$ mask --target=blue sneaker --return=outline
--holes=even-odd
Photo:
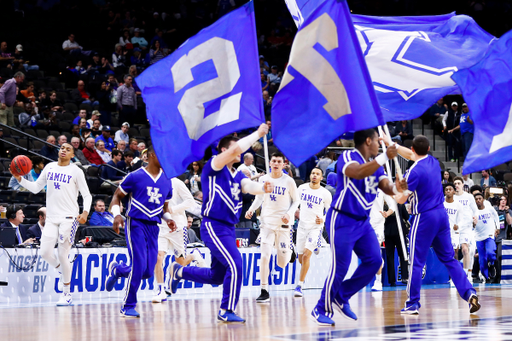
[[[335,322],[330,318],[324,315],[319,313],[316,307],[312,310],[311,315],[312,319],[315,320],[318,325],[323,326],[334,326],[335,324]]]
[[[173,262],[170,267],[169,270],[170,276],[170,284],[171,292],[172,294],[176,294],[178,285],[182,278],[178,276],[178,272],[182,267],[181,265],[176,262]]]
[[[357,315],[352,311],[350,306],[348,303],[344,304],[340,304],[335,299],[333,302],[333,306],[339,311],[341,315],[351,320],[357,320]]]
[[[420,314],[419,313],[419,305],[416,303],[412,305],[407,307],[408,306],[404,307],[401,311],[401,314],[416,315]]]
[[[303,297],[303,295],[301,286],[298,285],[295,289],[294,292],[294,297]]]
[[[107,278],[106,277],[105,287],[108,292],[112,291],[119,277],[119,276],[116,275],[116,270],[118,265],[119,265],[116,261],[112,261],[109,266],[109,270]]]
[[[227,310],[223,315],[219,309],[219,312],[217,318],[218,321],[224,323],[244,323],[247,321],[246,320],[236,315],[233,311]]]
[[[124,308],[120,310],[120,315],[121,317],[130,318],[140,318],[140,314],[133,308],[125,309]]]

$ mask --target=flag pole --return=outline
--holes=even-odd
[[[395,217],[397,222],[398,230],[404,257],[407,262],[409,259],[407,251],[405,244],[405,239],[402,228],[401,217],[398,208],[398,204],[393,200],[394,207],[393,208],[395,212]],[[392,181],[391,169],[387,160],[385,164],[389,180]],[[399,175],[399,179],[402,177],[401,170],[398,164],[398,161],[395,156],[395,165],[397,168],[397,172]],[[384,153],[386,153],[386,146],[384,142],[385,141],[381,141],[381,145]],[[378,131],[380,136],[383,137],[383,132],[381,126],[378,126]],[[389,130],[386,123],[384,126],[387,131],[386,133],[389,137]]]
[[[265,174],[268,174],[270,171],[269,161],[268,152],[268,148],[267,135],[265,134],[263,138],[264,151],[265,165]]]

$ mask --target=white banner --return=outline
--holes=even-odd
[[[5,249],[0,252],[0,281],[8,281],[8,287],[0,287],[0,306],[27,304],[33,304],[58,301],[59,296],[58,287],[59,273],[47,263],[35,249]],[[74,302],[85,301],[109,300],[120,301],[124,296],[124,292],[126,279],[121,277],[112,292],[105,291],[105,280],[108,274],[108,264],[114,260],[128,263],[127,248],[99,248],[97,249],[80,249],[73,263],[71,290]],[[239,248],[242,255],[243,265],[243,271],[242,290],[258,292],[260,284],[260,265],[261,261],[260,248]],[[276,266],[275,250],[271,260],[270,291],[294,289],[299,280],[300,266],[298,260],[289,264],[283,269]],[[312,255],[310,269],[305,282],[305,288],[322,288],[330,266],[330,248],[321,248],[319,255]],[[181,281],[177,295],[184,295],[210,293],[221,293],[221,287],[187,281]],[[155,285],[154,277],[142,282],[138,297],[139,301],[151,299]],[[167,280],[168,267],[172,262],[172,258],[169,254],[164,260],[164,271]],[[211,262],[210,251],[206,248],[199,248],[205,257],[207,265]],[[357,259],[354,254],[348,276],[353,273],[357,264]],[[31,269],[27,270],[18,269],[10,260],[7,251],[17,266]],[[74,259],[77,249],[73,249],[69,259]]]

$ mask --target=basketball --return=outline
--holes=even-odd
[[[20,156],[17,156],[12,160],[10,165],[10,169],[12,173],[19,176],[23,176],[27,174],[31,171],[32,167],[32,162],[29,157],[22,155],[18,155]]]

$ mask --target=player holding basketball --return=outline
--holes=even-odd
[[[172,184],[165,176],[152,146],[150,146],[147,153],[148,157],[148,165],[128,174],[123,180],[114,194],[111,204],[111,211],[114,217],[113,228],[117,230],[125,224],[120,212],[120,202],[126,196],[130,197],[126,214],[127,218],[125,231],[129,255],[131,260],[131,266],[113,261],[109,266],[109,275],[106,280],[106,290],[111,292],[119,277],[128,278],[123,308],[119,311],[122,317],[139,318],[140,314],[135,309],[137,302],[137,293],[142,280],[153,276],[158,254],[157,242],[160,229],[158,225],[162,219],[166,222],[170,230],[174,231],[176,227],[169,210],[169,205],[172,195]]]
[[[270,181],[274,184],[274,190],[270,193],[262,195],[258,195],[246,213],[246,218],[250,220],[255,210],[263,204],[260,217],[261,223],[260,230],[261,244],[261,261],[260,265],[261,277],[261,294],[256,300],[257,303],[264,303],[270,301],[268,283],[270,268],[269,264],[274,245],[278,251],[277,254],[277,265],[283,269],[290,260],[292,255],[292,242],[291,227],[294,215],[300,203],[296,185],[294,179],[283,173],[285,157],[281,152],[276,152],[272,154],[270,161],[271,173],[263,176],[259,180],[261,184]]]
[[[382,262],[380,246],[375,233],[369,221],[369,212],[377,193],[377,187],[390,196],[407,189],[405,181],[398,182],[394,185],[385,174],[382,166],[387,160],[396,156],[396,147],[392,146],[385,153],[378,156],[379,146],[379,139],[377,133],[374,129],[360,130],[354,134],[355,149],[343,153],[338,160],[337,167],[338,186],[326,219],[326,226],[329,232],[332,256],[332,261],[328,276],[324,285],[320,299],[311,314],[319,325],[334,325],[332,318],[335,308],[348,318],[355,320],[358,319],[349,304],[349,299],[371,281],[381,266]],[[352,258],[352,250],[356,253],[361,262],[350,279],[344,280]],[[375,158],[370,163],[369,158]]]
[[[310,178],[310,182],[302,185],[298,187],[298,191],[300,200],[300,218],[297,233],[297,237],[296,241],[298,257],[301,267],[299,282],[294,292],[294,297],[303,297],[302,289],[308,271],[310,266],[310,260],[313,252],[319,247],[325,219],[325,215],[331,204],[332,200],[332,196],[330,192],[320,185],[323,178],[323,172],[320,168],[316,167],[311,171]]]
[[[420,293],[423,268],[427,258],[428,249],[432,246],[439,260],[445,265],[454,284],[462,298],[469,302],[470,313],[476,312],[480,307],[476,293],[459,263],[455,258],[450,235],[450,222],[443,203],[444,199],[442,185],[438,175],[441,171],[438,160],[427,154],[430,149],[428,140],[424,135],[419,135],[414,138],[411,150],[402,146],[398,146],[398,153],[404,157],[415,162],[405,175],[410,193],[405,193],[395,197],[399,203],[404,203],[408,198],[411,205],[413,217],[410,235],[410,276],[407,288],[408,298],[401,312],[403,314],[418,314],[420,306]],[[390,142],[386,136],[386,145]]]
[[[256,132],[239,140],[235,137],[229,136],[222,138],[218,145],[219,154],[208,161],[202,171],[201,179],[204,196],[202,210],[201,237],[211,252],[212,261],[211,268],[183,267],[176,262],[172,264],[170,272],[172,276],[171,289],[173,295],[177,290],[178,283],[182,279],[203,283],[219,285],[223,283],[223,295],[217,319],[221,322],[230,323],[244,323],[246,320],[236,315],[235,310],[239,299],[242,282],[242,257],[236,246],[235,224],[239,221],[242,205],[242,192],[254,194],[271,193],[274,184],[267,182],[263,185],[252,181],[232,167],[234,163],[240,162],[240,154],[250,148],[252,144],[268,132],[267,124],[262,124]]]
[[[171,178],[173,195],[169,205],[170,205],[171,218],[175,221],[176,229],[173,233],[166,224],[162,223],[158,224],[160,230],[158,238],[158,256],[155,268],[155,275],[157,282],[156,294],[151,301],[154,303],[160,303],[167,300],[166,287],[164,283],[163,261],[167,253],[172,249],[176,260],[180,265],[185,266],[189,264],[193,261],[196,261],[197,265],[203,267],[205,266],[205,262],[199,250],[195,249],[187,256],[186,251],[188,242],[187,223],[187,217],[185,211],[196,205],[193,197],[190,191],[183,182],[177,178]]]
[[[60,147],[58,161],[47,164],[42,171],[37,181],[31,182],[17,175],[13,174],[23,187],[34,193],[39,193],[46,185],[47,189],[46,196],[47,205],[46,221],[40,241],[41,255],[47,262],[61,273],[61,280],[63,284],[62,294],[56,306],[67,306],[72,304],[72,297],[70,293],[70,287],[72,266],[68,258],[79,224],[84,224],[87,220],[88,212],[92,202],[92,197],[90,193],[82,170],[70,162],[74,155],[74,148],[69,143],[65,143]],[[83,198],[83,211],[79,215],[78,197],[79,191]],[[58,249],[58,258],[53,254],[56,242]]]

